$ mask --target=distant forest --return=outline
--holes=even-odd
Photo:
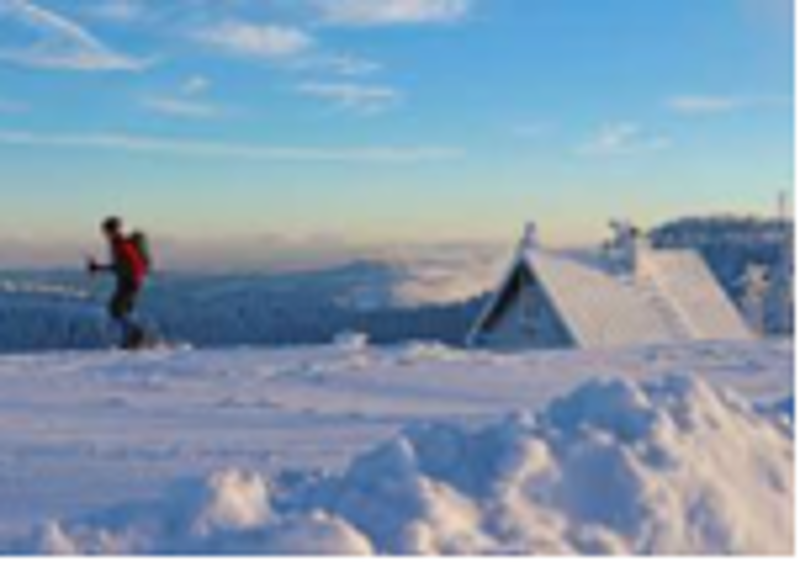
[[[774,219],[768,220],[750,217],[709,217],[707,218],[685,218],[667,223],[651,231],[649,235],[654,246],[660,248],[688,248],[695,249],[701,253],[724,288],[738,303],[741,299],[743,288],[741,282],[749,265],[763,265],[771,271],[778,267],[787,249],[793,254],[793,245],[787,248],[786,239],[794,240],[794,222]]]

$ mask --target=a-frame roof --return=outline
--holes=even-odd
[[[635,275],[614,273],[603,260],[581,259],[536,248],[522,248],[518,254],[509,276],[476,326],[471,339],[482,334],[509,286],[513,273],[523,266],[540,282],[564,325],[579,347],[592,348],[702,340],[732,340],[749,339],[750,333],[741,317],[698,254],[691,250],[671,251],[647,250],[642,274]]]

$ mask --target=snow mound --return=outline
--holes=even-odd
[[[352,351],[356,352],[365,350],[369,347],[370,341],[369,335],[367,334],[355,332],[342,332],[344,333],[337,334],[333,343],[336,348],[345,351]]]
[[[276,554],[328,553],[333,554],[364,555],[372,553],[369,541],[344,521],[319,511],[280,516],[273,511],[268,484],[259,474],[235,470],[228,470],[214,474],[206,481],[189,481],[180,483],[167,493],[165,499],[149,504],[125,505],[90,517],[78,523],[65,525],[55,522],[48,522],[34,537],[35,551],[52,555],[118,555],[142,553],[182,554],[241,554],[261,552]]]
[[[671,377],[656,383],[640,384],[620,380],[591,382],[566,397],[555,401],[539,415],[523,413],[481,429],[436,424],[410,428],[394,440],[355,460],[345,474],[321,479],[307,478],[303,485],[281,491],[261,475],[232,470],[213,475],[208,481],[184,484],[151,505],[128,506],[71,523],[50,523],[34,538],[29,550],[63,554],[92,553],[473,554],[790,554],[793,548],[793,442],[789,431],[739,398],[694,379]]]

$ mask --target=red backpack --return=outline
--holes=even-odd
[[[133,245],[145,267],[145,272],[148,273],[153,269],[153,262],[150,243],[146,234],[140,231],[135,231],[127,240]]]
[[[147,261],[140,251],[136,243],[129,238],[120,239],[115,249],[119,267],[121,267],[124,274],[137,284],[142,283],[147,276],[149,269]]]

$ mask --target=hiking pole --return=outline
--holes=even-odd
[[[85,269],[88,279],[85,298],[89,311],[96,322],[97,335],[102,345],[112,345],[112,340],[110,335],[111,324],[106,315],[106,306],[100,292],[100,286],[97,280],[98,272],[95,259],[90,254],[84,254]]]
[[[95,259],[88,254],[84,254],[85,272],[88,277],[88,288],[86,292],[86,300],[91,304],[100,305],[99,295],[96,289],[97,285],[96,280]]]

